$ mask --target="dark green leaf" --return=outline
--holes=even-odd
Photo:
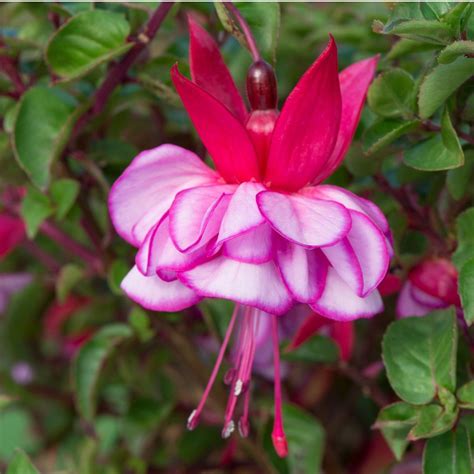
[[[474,381],[470,381],[458,389],[456,395],[458,400],[461,407],[470,409],[474,409]]]
[[[11,461],[5,474],[39,474],[39,472],[33,465],[28,457],[24,452],[19,450],[15,455]]]
[[[29,187],[26,195],[22,203],[20,212],[26,226],[27,235],[31,240],[35,237],[40,227],[44,220],[53,214],[54,210],[49,199],[49,198],[33,187]]]
[[[463,309],[464,318],[469,325],[474,322],[474,257],[466,262],[465,262],[461,268],[459,275],[459,292]]]
[[[119,295],[123,293],[120,287],[121,282],[130,270],[130,266],[125,260],[117,259],[111,265],[108,271],[107,279],[109,286],[113,293]]]
[[[57,298],[60,303],[64,302],[72,289],[85,277],[83,268],[71,263],[66,265],[62,267],[56,281],[56,292]]]
[[[65,217],[73,205],[80,191],[80,186],[78,182],[72,179],[65,178],[55,181],[50,188],[50,196],[52,201],[56,206],[56,215],[60,220]]]
[[[454,254],[453,255],[453,261],[459,271],[466,262],[474,258],[474,207],[466,210],[457,217],[456,224],[458,245]]]
[[[282,355],[283,359],[293,361],[315,363],[319,362],[322,363],[328,363],[337,361],[339,357],[339,349],[332,339],[318,334],[316,334],[295,350],[287,351],[283,351]]]
[[[124,340],[132,336],[132,331],[130,327],[124,324],[117,323],[106,326],[94,334],[94,336],[82,346],[75,359],[73,364],[72,373],[75,390],[75,398],[77,409],[83,418],[87,420],[92,420],[94,416],[96,407],[95,395],[96,387],[101,368],[111,353],[114,348]]]
[[[129,323],[137,335],[139,339],[143,342],[147,342],[153,337],[154,333],[151,328],[150,321],[148,314],[142,309],[138,307],[134,307],[129,315]]]
[[[474,59],[466,58],[459,58],[455,61],[448,64],[439,64],[425,77],[421,84],[419,93],[418,102],[420,116],[424,119],[429,118],[465,81],[474,75]]]
[[[391,324],[385,334],[382,345],[384,362],[390,383],[395,391],[403,400],[416,405],[430,403],[441,386],[453,392],[456,384],[456,361],[457,339],[458,335],[456,319],[453,309],[434,312],[422,318],[417,317],[402,319]]]
[[[57,88],[49,88],[41,86],[35,86],[25,93],[21,100],[14,127],[13,143],[16,157],[20,165],[25,171],[35,185],[43,189],[48,186],[50,179],[50,169],[53,162],[60,156],[67,141],[78,112],[75,100],[69,95]]]
[[[125,43],[130,31],[130,27],[123,16],[113,12],[101,10],[93,10],[80,13],[73,17],[55,33],[48,45],[46,55],[48,61],[53,71],[63,78],[70,79],[78,77],[87,73],[99,64],[110,60],[123,53],[131,47],[132,43]]]
[[[364,142],[365,152],[369,155],[378,151],[391,143],[403,135],[417,128],[420,122],[418,120],[404,121],[393,119],[388,119],[376,123],[366,130],[364,137]]]

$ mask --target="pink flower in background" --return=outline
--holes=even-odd
[[[201,409],[216,375],[238,316],[240,322],[235,367],[227,379],[232,387],[222,435],[228,437],[234,429],[234,413],[238,397],[248,392],[258,330],[262,318],[270,319],[275,371],[275,421],[273,438],[276,451],[283,456],[287,451],[281,416],[281,397],[277,315],[283,315],[296,303],[307,304],[320,315],[339,321],[348,321],[382,312],[383,304],[377,287],[386,274],[392,252],[389,227],[381,211],[372,203],[336,186],[321,184],[341,163],[353,137],[368,88],[376,68],[376,57],[355,63],[338,74],[336,45],[333,39],[291,92],[279,114],[277,107],[276,84],[272,69],[262,61],[255,62],[249,70],[247,89],[252,111],[248,111],[213,39],[194,21],[190,20],[190,60],[192,81],[181,75],[176,65],[171,70],[172,79],[194,125],[215,164],[216,170],[211,169],[192,152],[173,145],[163,145],[138,155],[113,186],[109,198],[110,215],[118,234],[138,249],[135,266],[122,282],[122,288],[130,298],[147,308],[159,311],[177,311],[192,305],[205,297],[225,298],[238,302],[202,402],[187,423],[191,429],[197,425]],[[241,435],[247,434],[248,397],[246,394],[240,426]]]
[[[0,259],[2,259],[22,241],[25,236],[25,230],[24,225],[21,219],[5,214],[0,214]]]
[[[434,310],[448,307],[453,305],[460,310],[460,301],[457,289],[457,270],[451,262],[442,258],[437,258],[424,261],[414,267],[410,272],[406,281],[401,290],[397,303],[396,312],[398,317],[423,316]]]

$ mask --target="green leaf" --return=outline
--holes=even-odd
[[[467,193],[469,182],[470,184],[474,169],[474,150],[464,150],[465,162],[464,166],[449,170],[448,170],[446,178],[446,184],[449,192],[455,200],[459,200]]]
[[[287,351],[282,351],[282,358],[290,361],[314,363],[325,363],[336,362],[339,357],[339,351],[338,347],[333,340],[320,334],[316,334],[309,339],[295,350]]]
[[[474,41],[464,40],[466,41],[457,41],[449,45],[441,51],[438,57],[438,62],[441,64],[447,64],[452,62],[460,56],[465,55],[474,55]]]
[[[465,320],[470,326],[474,321],[474,256],[472,259],[467,261],[461,268],[459,275],[459,291]]]
[[[54,211],[52,206],[48,197],[43,194],[38,190],[30,186],[26,195],[22,202],[20,213],[25,223],[27,235],[31,240],[35,237],[41,225],[45,219],[52,215]]]
[[[138,82],[146,89],[168,104],[169,104],[175,107],[182,107],[182,103],[180,99],[178,94],[174,90],[174,89],[160,80],[147,74],[142,73],[138,75]]]
[[[391,324],[385,334],[382,342],[383,358],[390,384],[401,399],[416,405],[425,404],[431,402],[441,386],[453,392],[456,384],[456,356],[458,332],[454,310],[450,309],[434,312],[422,318],[416,317],[402,319]]]
[[[455,431],[451,431],[439,436],[429,439],[425,446],[423,457],[423,474],[471,474],[472,470],[470,446],[468,433],[465,427],[460,424]]]
[[[75,390],[75,399],[77,409],[83,418],[89,421],[93,419],[96,408],[95,393],[99,375],[102,367],[107,359],[111,354],[114,348],[126,339],[131,337],[133,333],[130,327],[124,324],[117,323],[106,326],[95,333],[93,337],[82,346],[74,361],[72,369],[72,373]]]
[[[40,474],[38,470],[34,466],[31,462],[27,455],[22,451],[18,450],[11,461],[7,469],[6,474]]]
[[[389,28],[385,27],[382,32],[384,34],[393,34],[401,37],[432,44],[442,45],[447,44],[452,40],[453,36],[452,30],[449,25],[440,22],[435,20],[409,20],[400,23]]]
[[[110,288],[114,294],[121,295],[123,293],[120,287],[121,282],[130,270],[130,265],[126,261],[121,259],[116,259],[111,265],[108,271],[107,278],[108,283]]]
[[[284,404],[283,409],[283,418],[284,428],[288,442],[289,453],[287,459],[289,469],[291,474],[308,473],[316,473],[320,472],[322,459],[324,448],[324,432],[319,422],[310,414],[293,405],[288,404]]]
[[[56,206],[56,215],[59,219],[63,219],[67,214],[73,205],[80,191],[80,186],[78,182],[72,179],[65,178],[55,181],[50,188],[50,196],[52,201]]]
[[[459,271],[466,262],[474,258],[474,207],[466,210],[457,217],[456,222],[457,237],[458,245],[453,255],[453,262]]]
[[[415,82],[409,73],[401,69],[393,69],[381,74],[374,80],[369,89],[368,94],[368,103],[371,109],[378,114],[385,117],[412,116],[415,108],[414,99],[415,101]]]
[[[387,54],[387,59],[392,60],[398,59],[406,56],[410,54],[429,50],[438,49],[438,46],[431,44],[405,38],[402,38],[393,45],[391,49]]]
[[[86,74],[97,66],[125,52],[131,47],[132,43],[125,43],[130,31],[129,24],[121,14],[99,9],[80,13],[73,17],[58,30],[52,37],[47,47],[46,56],[49,65],[56,74],[66,79],[76,78]]]
[[[59,302],[62,303],[65,301],[70,292],[74,287],[78,283],[84,279],[85,274],[84,269],[75,264],[68,264],[62,267],[56,281],[56,295]]]
[[[57,88],[49,88],[42,86],[37,86],[30,89],[22,97],[14,126],[13,143],[15,155],[20,165],[25,171],[36,186],[43,189],[48,186],[50,179],[50,169],[52,164],[61,154],[66,144],[74,122],[80,110],[76,108],[76,103],[73,97]]]
[[[439,405],[431,404],[420,407],[416,424],[410,431],[408,435],[408,439],[414,441],[421,439],[437,436],[451,429],[454,425],[457,419],[459,410],[456,408],[453,410],[447,410]]]
[[[235,2],[234,4],[247,22],[254,36],[260,50],[265,59],[274,62],[275,58],[277,44],[280,24],[280,7],[278,2]],[[216,11],[224,28],[233,35],[246,48],[247,44],[245,37],[238,26],[225,7],[221,2],[214,2]]]
[[[443,115],[441,123],[441,132],[407,150],[404,155],[404,162],[409,166],[416,169],[424,171],[437,171],[461,167],[464,163],[464,154],[455,130],[452,125],[447,108]]]
[[[418,120],[404,121],[393,119],[388,119],[376,123],[366,130],[364,134],[364,141],[365,153],[369,155],[378,151],[393,142],[400,137],[405,134],[412,131],[418,127],[420,123]]]
[[[474,409],[474,380],[471,381],[460,387],[457,391],[456,395],[460,405],[463,408]]]
[[[153,338],[154,333],[152,329],[150,324],[150,320],[148,315],[145,311],[138,307],[134,307],[129,315],[129,323],[132,328],[137,335],[141,342],[146,342]]]
[[[419,111],[421,118],[426,119],[433,115],[436,110],[443,105],[446,100],[467,80],[474,74],[474,59],[462,57],[451,63],[447,64],[439,64],[425,77],[421,84],[418,100]]]

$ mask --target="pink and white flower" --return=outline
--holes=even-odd
[[[377,287],[386,274],[392,252],[390,231],[383,213],[372,203],[336,186],[321,184],[340,164],[352,140],[376,65],[377,58],[364,59],[338,73],[336,44],[332,38],[324,51],[303,76],[287,99],[281,111],[277,110],[276,82],[271,67],[262,61],[254,62],[249,71],[247,87],[251,110],[247,109],[213,39],[194,20],[190,19],[190,60],[192,81],[183,76],[176,65],[171,70],[172,80],[195,127],[215,165],[213,170],[193,153],[174,145],[166,144],[139,154],[115,183],[109,196],[109,209],[114,226],[121,237],[138,248],[135,265],[121,284],[128,297],[147,308],[159,311],[179,311],[206,297],[226,298],[238,302],[210,382],[212,386],[238,314],[245,322],[238,344],[240,353],[231,382],[232,388],[223,434],[227,437],[234,429],[233,414],[237,398],[248,386],[255,349],[255,338],[261,311],[272,315],[272,334],[274,338],[276,415],[273,437],[277,452],[284,456],[286,443],[281,422],[277,316],[285,314],[296,303],[308,304],[316,312],[330,319],[345,321],[370,317],[382,311],[383,304]],[[201,407],[190,417],[189,428],[196,426]]]

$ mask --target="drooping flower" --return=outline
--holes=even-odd
[[[16,217],[11,216],[7,214],[0,214],[0,259],[4,257],[20,243],[25,238],[25,228],[22,220]]]
[[[458,287],[457,281],[458,277],[456,268],[450,261],[443,258],[432,258],[421,262],[412,269],[408,275],[408,277],[401,290],[397,303],[396,312],[398,317],[423,316],[434,310],[439,309],[446,308],[452,305],[459,310],[461,306],[457,289]]]
[[[226,378],[231,385],[231,395],[226,413],[223,434],[228,437],[234,429],[234,411],[240,394],[249,394],[250,375],[255,354],[255,338],[263,318],[270,318],[274,360],[275,407],[274,444],[279,455],[287,454],[281,415],[281,392],[277,318],[298,303],[308,304],[317,313],[334,320],[348,321],[382,312],[383,304],[377,287],[386,274],[392,250],[389,227],[381,211],[372,203],[336,186],[321,184],[340,164],[352,140],[376,65],[376,57],[359,61],[338,74],[336,43],[332,38],[324,51],[303,76],[278,113],[276,83],[272,68],[263,61],[257,61],[248,70],[247,89],[251,110],[247,109],[220,54],[217,44],[203,28],[190,18],[190,61],[192,81],[183,76],[175,65],[171,71],[172,80],[193,123],[215,165],[215,170],[208,167],[194,153],[168,143],[138,155],[115,183],[109,197],[110,214],[118,234],[138,249],[135,266],[122,282],[122,287],[130,298],[147,308],[160,311],[179,311],[206,297],[227,298],[237,303],[202,402],[189,418],[188,426],[192,429],[197,425],[204,402],[215,379],[238,317],[240,321],[236,345],[235,365]],[[241,435],[247,434],[248,396],[245,396]]]

